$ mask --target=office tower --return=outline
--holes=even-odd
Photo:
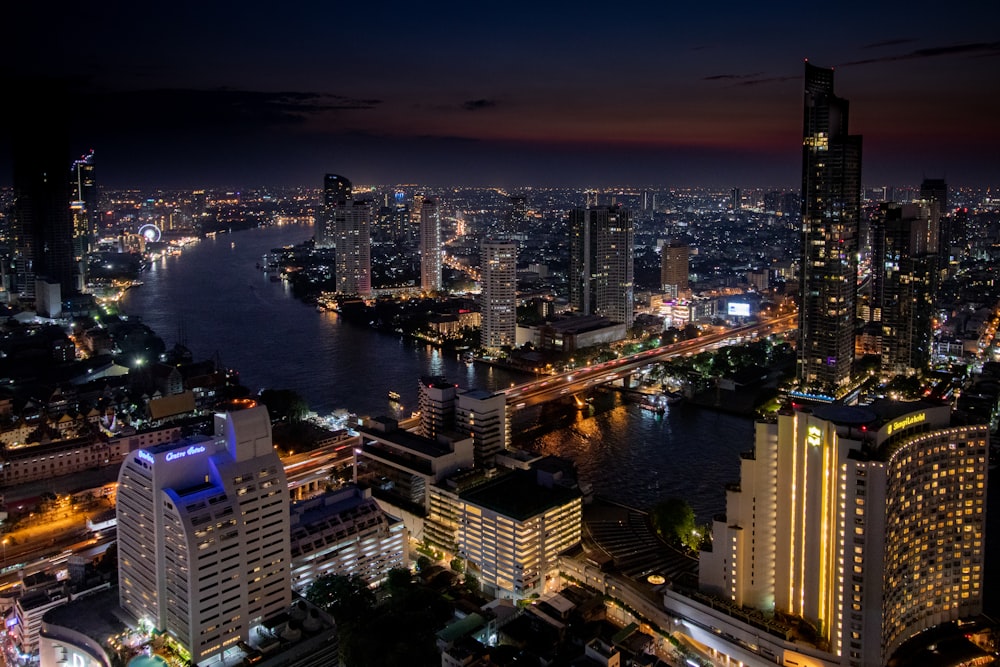
[[[630,327],[634,318],[634,233],[631,215],[628,209],[617,207],[599,207],[570,211],[570,263],[569,294],[571,307],[586,315],[600,315]]]
[[[742,210],[742,191],[738,188],[732,188],[730,195],[730,207],[733,212],[737,212]]]
[[[437,292],[442,289],[441,224],[440,215],[436,200],[427,198],[422,201],[420,207],[420,241],[421,263],[421,289],[425,292]]]
[[[671,238],[661,247],[661,289],[672,298],[678,298],[689,290],[689,259],[690,249],[688,245],[679,239]]]
[[[14,205],[13,241],[15,272],[15,289],[20,297],[30,300],[35,298],[35,282],[40,279],[59,286],[63,296],[78,292],[77,265],[74,257],[70,181],[67,170],[70,164],[68,145],[65,129],[56,121],[50,124],[53,110],[45,106],[64,103],[45,91],[30,91],[31,99],[18,99],[14,105],[16,130],[12,132]]]
[[[94,151],[92,151],[73,162],[71,173],[71,207],[73,222],[73,245],[74,257],[78,262],[91,250],[91,246],[98,233],[99,212],[98,207],[98,192],[94,169]]]
[[[527,232],[528,219],[527,210],[527,201],[525,196],[522,195],[510,196],[510,208],[506,228],[502,232],[500,238],[503,240],[511,240],[517,238],[523,238]]]
[[[420,378],[418,384],[418,405],[420,413],[420,422],[419,431],[424,437],[433,438],[437,435],[454,429],[455,421],[455,401],[457,393],[457,385],[449,382],[443,376],[427,376]]]
[[[920,188],[920,199],[938,202],[940,212],[948,212],[948,187],[945,179],[929,179],[925,178],[922,182]]]
[[[352,182],[342,176],[335,174],[326,174],[324,178],[324,186],[322,206],[318,218],[315,236],[317,245],[321,247],[330,247],[336,244],[335,210],[337,206],[352,201]]]
[[[495,455],[507,449],[510,439],[510,425],[506,415],[506,394],[480,389],[472,389],[457,394],[455,406],[455,430],[463,435],[470,435],[473,439],[474,452],[476,465],[481,466],[492,465]]]
[[[517,303],[516,286],[516,244],[512,242],[486,241],[481,246],[481,275],[482,281],[481,304],[482,317],[481,330],[481,346],[490,352],[497,352],[504,348],[513,348],[516,343],[516,307]]]
[[[371,242],[370,238],[371,218],[371,202],[351,199],[337,203],[332,209],[336,249],[336,259],[335,276],[338,294],[365,296],[371,295]]]
[[[911,204],[882,203],[872,221],[872,306],[881,325],[882,372],[908,374],[926,370],[929,364],[932,332],[933,298],[936,285],[938,231],[935,222],[937,204],[933,202],[920,202]]]
[[[715,518],[711,551],[702,551],[699,568],[700,590],[715,599],[712,622],[720,634],[709,643],[730,656],[751,652],[722,638],[740,635],[755,622],[767,630],[750,650],[779,664],[817,664],[791,657],[806,648],[826,654],[820,664],[865,667],[885,665],[902,642],[935,625],[975,616],[982,611],[988,441],[988,426],[952,421],[949,406],[882,401],[868,408],[835,406],[779,413],[775,423],[757,422],[754,451],[741,457],[740,483],[727,486],[725,515]],[[808,644],[790,641],[789,627],[811,627],[815,637]],[[667,608],[688,613],[703,605],[678,599]]]
[[[853,370],[859,239],[861,179],[861,136],[848,134],[848,101],[834,94],[833,70],[818,67],[805,62],[805,79],[802,164],[802,229],[801,288],[799,323],[798,378],[811,393],[837,398],[847,390]]]
[[[284,468],[272,446],[270,421],[265,407],[255,408],[216,416],[215,436],[186,439],[136,450],[127,457],[119,473],[117,509],[120,605],[138,619],[148,619],[157,629],[171,636],[190,652],[192,661],[200,664],[249,639],[250,629],[264,618],[283,610],[291,602],[288,492]]]
[[[291,586],[296,590],[304,592],[319,577],[330,574],[360,576],[372,587],[383,583],[393,568],[407,568],[406,531],[402,521],[383,512],[372,497],[370,489],[362,489],[354,485],[346,485],[340,489],[292,504],[290,511]]]
[[[580,542],[582,531],[582,498],[578,489],[560,485],[554,477],[543,470],[532,469],[504,472],[476,470],[456,475],[430,488],[430,510],[426,524],[427,539],[458,555],[477,576],[485,592],[496,597],[522,599],[542,591],[546,580],[555,574],[559,554]]]

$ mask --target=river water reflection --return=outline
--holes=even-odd
[[[302,242],[312,235],[312,227],[294,225],[219,235],[188,247],[182,255],[163,258],[142,275],[143,285],[129,291],[122,307],[127,314],[140,317],[171,346],[182,339],[198,360],[218,355],[224,364],[240,371],[243,383],[253,391],[263,388],[289,388],[301,393],[314,411],[324,414],[342,408],[361,415],[407,414],[416,407],[417,381],[421,375],[443,375],[461,387],[502,388],[531,378],[480,364],[468,365],[455,356],[390,335],[339,321],[337,314],[317,311],[293,298],[284,282],[274,282],[256,267],[270,248]],[[689,500],[702,522],[724,510],[724,483],[738,479],[739,452],[752,447],[752,421],[681,405],[671,406],[662,416],[610,399],[594,413],[592,407],[577,414],[570,426],[519,442],[542,453],[562,455],[576,461],[582,479],[592,484],[596,494],[644,508],[673,495]],[[515,428],[515,437],[541,419],[542,415],[527,415]],[[402,408],[388,400],[389,390],[400,393]]]

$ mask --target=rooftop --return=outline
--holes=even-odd
[[[463,500],[492,510],[498,513],[516,520],[523,521],[548,510],[565,504],[582,497],[578,490],[558,486],[546,487],[538,485],[535,471],[515,470],[492,481],[476,487],[460,494]]]

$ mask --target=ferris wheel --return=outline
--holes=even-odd
[[[138,234],[144,238],[148,242],[158,242],[161,238],[161,229],[154,224],[148,223],[141,226],[138,231]]]

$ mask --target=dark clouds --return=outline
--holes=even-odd
[[[485,99],[477,99],[475,100],[469,100],[462,103],[462,108],[467,111],[476,111],[493,108],[497,106],[497,102],[495,100]]]

